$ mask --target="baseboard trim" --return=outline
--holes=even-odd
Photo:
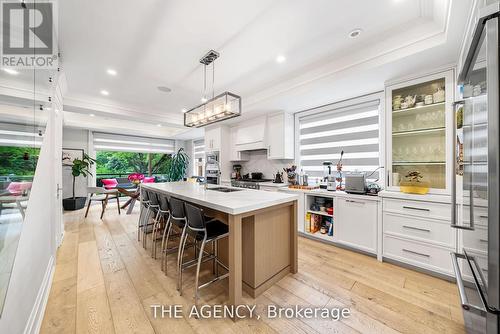
[[[55,269],[54,256],[51,256],[41,285],[34,305],[24,331],[24,334],[39,334],[44,315],[45,309],[47,304],[50,291],[52,284],[53,277]]]

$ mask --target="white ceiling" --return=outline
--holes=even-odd
[[[406,75],[456,61],[463,32],[470,8],[471,1],[431,0],[280,0],[257,0],[251,1],[219,0],[210,2],[199,0],[88,1],[66,0],[59,3],[59,25],[60,47],[68,90],[64,100],[66,112],[70,112],[69,123],[82,124],[80,118],[91,113],[97,114],[84,125],[99,127],[98,117],[119,118],[128,126],[128,121],[143,122],[151,126],[161,123],[162,127],[156,130],[166,136],[185,138],[200,136],[200,131],[189,132],[182,127],[182,108],[189,108],[199,104],[202,93],[202,67],[197,60],[212,48],[222,54],[216,62],[215,94],[228,90],[242,96],[245,118],[262,113],[278,110],[294,111],[383,89],[384,81],[402,75]],[[357,39],[348,38],[348,33],[356,28],[364,29]],[[280,65],[274,59],[281,53],[288,59]],[[159,92],[157,86],[167,86],[173,90],[169,93]],[[109,76],[106,71],[109,67],[119,72],[116,77]],[[111,94],[105,97],[100,94],[103,88]]]

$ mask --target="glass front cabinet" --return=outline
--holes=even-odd
[[[422,181],[430,186],[429,194],[449,194],[452,174],[452,155],[453,143],[452,139],[453,113],[453,105],[455,89],[453,69],[427,76],[388,85],[385,92],[386,100],[386,129],[385,133],[386,149],[386,185],[388,191],[400,191],[400,182],[409,181],[417,172]]]

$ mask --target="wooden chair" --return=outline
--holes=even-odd
[[[102,209],[100,219],[102,219],[107,205],[110,199],[116,199],[118,211],[119,214],[121,214],[120,208],[119,197],[117,190],[107,190],[102,187],[87,187],[88,197],[88,203],[86,212],[85,217],[87,217],[90,207],[92,201],[97,201],[101,202]]]

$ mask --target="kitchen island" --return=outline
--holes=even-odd
[[[219,251],[222,261],[228,265],[229,271],[229,303],[233,305],[240,305],[242,301],[242,289],[254,298],[260,294],[289,273],[296,273],[298,268],[297,249],[297,195],[284,193],[235,188],[224,188],[235,190],[230,192],[223,192],[215,190],[215,184],[207,188],[199,183],[181,182],[142,184],[141,188],[153,191],[180,199],[197,205],[203,208],[207,214],[225,222],[229,227],[229,237],[227,243],[223,240],[219,241]]]

